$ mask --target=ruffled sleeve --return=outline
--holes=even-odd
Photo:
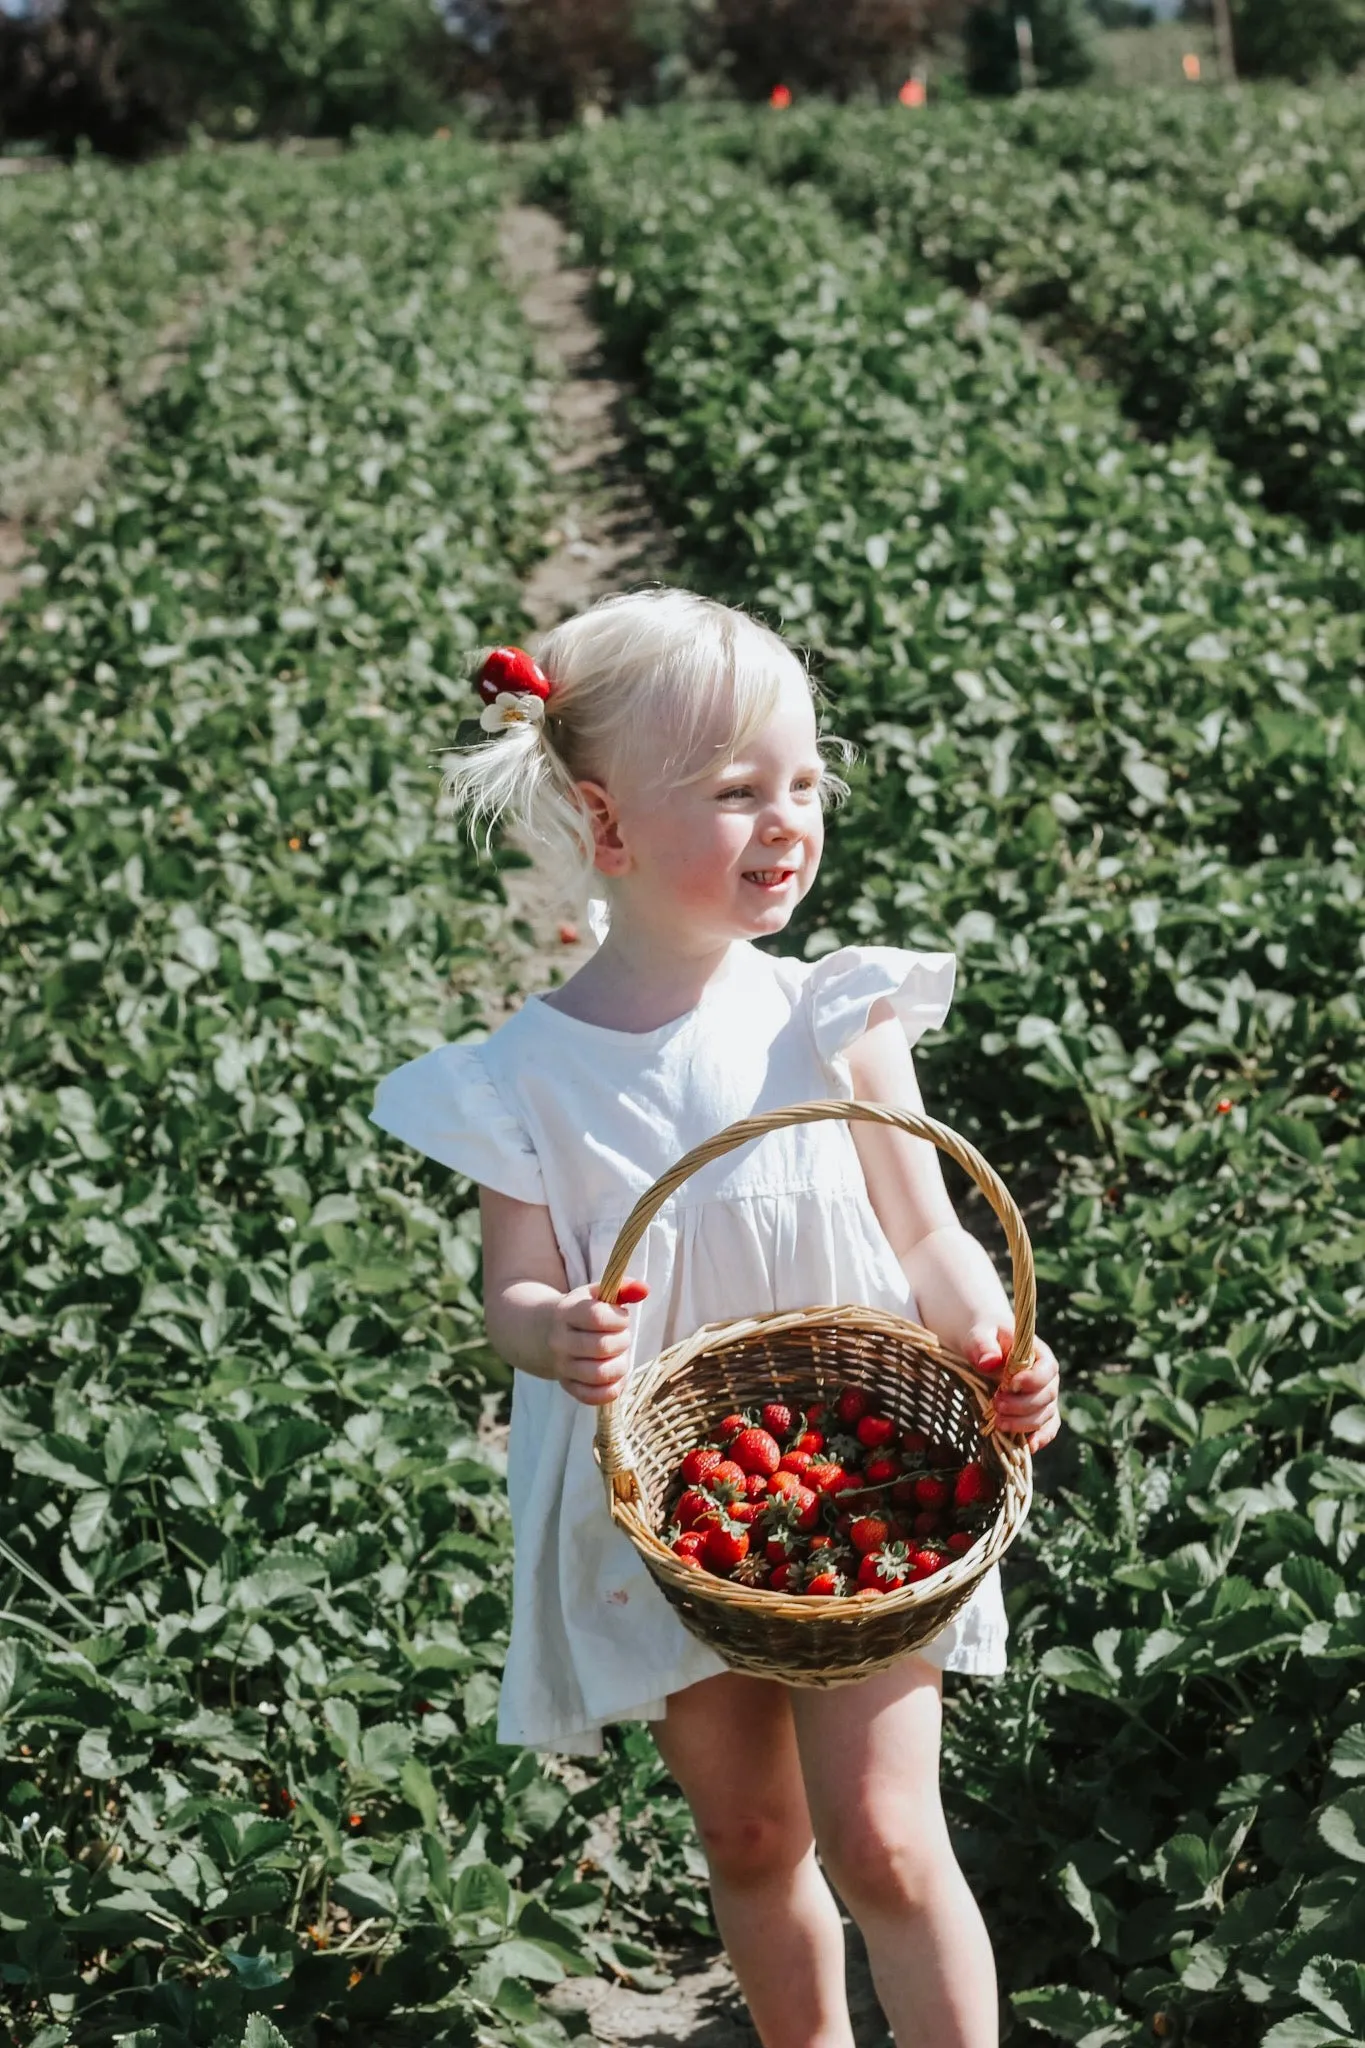
[[[813,966],[804,988],[815,1040],[822,1061],[839,1082],[842,1093],[851,1096],[852,1085],[845,1052],[867,1030],[870,1011],[878,998],[887,997],[912,1047],[927,1031],[942,1025],[951,1004],[956,972],[955,954],[944,952],[918,952],[879,946],[848,946],[826,956]]]
[[[378,1082],[370,1122],[469,1179],[523,1202],[545,1204],[548,1199],[536,1153],[526,1133],[497,1090],[475,1045],[443,1045],[391,1071]]]

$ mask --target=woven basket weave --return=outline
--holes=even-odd
[[[991,1167],[966,1140],[926,1116],[877,1103],[831,1101],[800,1104],[737,1121],[683,1157],[642,1196],[623,1225],[603,1272],[598,1297],[613,1304],[630,1260],[656,1211],[691,1174],[746,1142],[788,1125],[827,1120],[872,1121],[933,1142],[972,1176],[1004,1228],[1012,1260],[1015,1338],[1005,1372],[987,1377],[913,1320],[862,1305],[820,1306],[709,1324],[633,1371],[622,1394],[599,1409],[595,1444],[613,1516],[686,1626],[736,1670],[801,1686],[828,1687],[863,1679],[927,1644],[947,1625],[1021,1530],[1032,1498],[1032,1463],[1024,1439],[995,1430],[989,1398],[1033,1356],[1037,1295],[1031,1249],[1017,1205]],[[720,1415],[777,1398],[804,1407],[852,1383],[865,1387],[900,1430],[919,1429],[962,1462],[981,1458],[1000,1485],[995,1519],[971,1549],[928,1579],[896,1591],[816,1599],[749,1588],[685,1565],[661,1538],[665,1499],[686,1449],[709,1438]]]

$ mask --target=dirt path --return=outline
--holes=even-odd
[[[104,472],[115,453],[135,430],[131,412],[156,392],[174,365],[185,357],[210,304],[238,290],[258,249],[273,233],[254,242],[238,236],[229,243],[222,272],[189,290],[148,342],[145,355],[128,377],[124,393],[109,388],[93,391],[84,407],[83,438],[78,451],[35,459],[27,471],[0,474],[0,503],[6,508],[0,519],[0,609],[17,593],[23,582],[23,570],[43,535],[53,532]]]
[[[555,465],[564,493],[551,553],[536,567],[525,587],[526,607],[537,629],[545,629],[609,591],[670,578],[673,546],[625,458],[627,392],[603,363],[599,335],[590,315],[591,272],[564,264],[565,231],[552,215],[536,207],[514,206],[504,216],[500,243],[504,269],[537,336],[545,367],[556,379],[551,413],[559,450]],[[646,1991],[603,1980],[569,1980],[550,1993],[546,2002],[555,2012],[585,2014],[597,2041],[632,2048],[759,2048],[724,1952],[713,1942],[666,1958],[674,1982],[664,1991]],[[489,1004],[489,1028],[518,1005],[523,996],[573,972],[593,944],[585,931],[566,944],[550,879],[526,868],[504,875],[512,916],[491,934],[499,997]],[[856,1929],[847,1926],[850,2004],[859,2048],[890,2048]]]
[[[599,334],[588,310],[592,273],[561,262],[566,232],[552,215],[538,207],[510,206],[501,221],[500,252],[504,272],[520,298],[545,370],[553,379],[550,419],[557,450],[552,467],[562,489],[548,552],[526,581],[523,601],[535,627],[541,632],[611,591],[669,579],[672,544],[625,460],[627,389],[609,373],[602,358]],[[591,934],[560,902],[553,878],[531,867],[504,873],[511,917],[499,911],[490,925],[486,1011],[490,1029],[518,1007],[525,994],[568,977],[593,949]]]

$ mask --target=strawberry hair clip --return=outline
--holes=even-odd
[[[545,703],[551,692],[551,682],[534,658],[519,647],[495,647],[483,661],[475,677],[476,687],[485,707],[480,716],[481,729],[496,732],[521,724],[538,725],[543,721]]]

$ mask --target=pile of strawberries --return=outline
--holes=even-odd
[[[915,1429],[901,1431],[861,1387],[848,1386],[832,1400],[800,1409],[779,1401],[723,1418],[710,1440],[686,1451],[669,1495],[664,1540],[685,1563],[752,1588],[819,1597],[888,1593],[932,1575],[971,1547],[994,1518],[997,1486],[985,1463],[967,1462]]]

